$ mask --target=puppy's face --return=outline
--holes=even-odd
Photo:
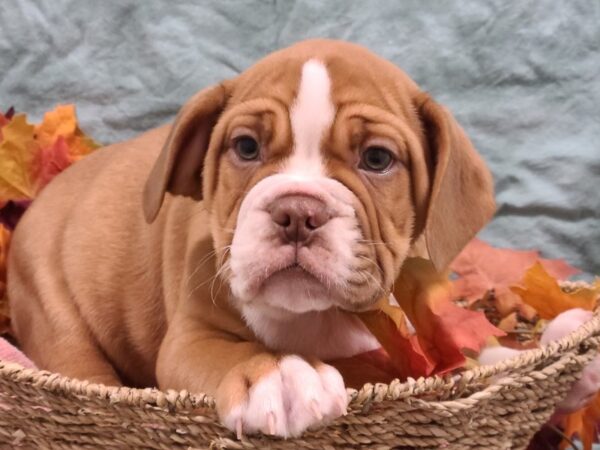
[[[339,307],[355,311],[370,306],[389,288],[410,246],[416,211],[413,199],[410,169],[410,151],[423,155],[418,136],[410,125],[418,125],[417,120],[396,115],[390,111],[372,79],[344,58],[328,62],[313,58],[279,66],[276,80],[262,80],[260,84],[239,94],[235,92],[219,124],[223,131],[222,143],[212,167],[218,174],[212,203],[214,236],[218,248],[230,248],[225,260],[230,286],[236,300],[245,306],[263,306],[296,313]],[[346,75],[355,72],[352,80]]]
[[[411,246],[420,235],[437,226],[446,221],[449,251],[431,252],[445,264],[459,241],[468,241],[475,227],[466,225],[457,239],[450,230],[456,229],[456,217],[466,211],[447,211],[436,219],[433,203],[438,191],[443,190],[448,170],[456,172],[449,161],[459,161],[460,171],[453,175],[456,188],[439,195],[463,195],[457,200],[445,201],[442,209],[471,200],[465,189],[480,189],[482,200],[475,200],[475,209],[485,203],[481,215],[487,219],[492,204],[490,176],[466,139],[467,149],[449,150],[463,136],[452,117],[428,99],[407,76],[391,64],[354,45],[329,41],[309,41],[270,55],[236,79],[200,94],[182,111],[163,154],[166,162],[171,156],[172,166],[164,170],[163,189],[199,197],[198,173],[203,172],[203,197],[211,215],[211,226],[223,276],[227,277],[233,298],[242,311],[255,308],[272,315],[324,310],[334,307],[355,311],[369,308],[390,289]],[[482,222],[480,217],[470,217],[476,223]]]

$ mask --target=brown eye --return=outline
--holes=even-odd
[[[249,136],[241,136],[235,140],[235,152],[241,159],[246,161],[250,161],[258,159],[260,152],[260,147],[257,141],[253,138]]]
[[[361,156],[360,167],[361,169],[380,173],[384,172],[391,167],[394,159],[391,152],[386,148],[378,146],[370,146],[364,150]]]

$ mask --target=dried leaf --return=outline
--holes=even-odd
[[[41,148],[37,153],[32,165],[32,170],[36,184],[35,189],[37,193],[44,187],[57,175],[69,166],[72,162],[69,152],[69,148],[65,139],[63,136],[59,136],[51,146],[45,148]]]
[[[387,353],[400,378],[426,376],[433,374],[442,374],[465,365],[466,359],[463,350],[479,351],[489,336],[501,336],[505,334],[489,323],[483,313],[470,311],[460,307],[451,300],[451,284],[446,275],[437,273],[431,261],[420,258],[409,258],[405,262],[400,275],[394,285],[394,295],[400,307],[392,306],[386,301],[381,303],[378,311],[360,314],[361,319],[379,341]],[[416,330],[415,334],[409,333],[404,314]]]
[[[0,145],[0,201],[19,200],[31,199],[33,195],[33,185],[29,168],[34,157],[36,148],[33,139],[34,127],[28,124],[24,115],[16,115],[3,129],[3,139]]]
[[[382,310],[373,311],[362,313],[359,316],[363,322],[380,343],[390,359],[390,364],[394,369],[397,377],[404,379],[410,376],[413,377],[424,376],[432,373],[435,368],[435,363],[427,357],[423,350],[417,337],[408,333],[405,326],[399,328],[396,323],[388,313],[397,310],[399,315],[403,312],[397,307],[392,307],[387,309],[388,314]]]
[[[514,286],[510,288],[514,293],[520,296],[525,303],[533,307],[538,313],[541,318],[549,320],[554,318],[559,314],[567,310],[575,308],[581,308],[587,310],[591,310],[595,307],[597,299],[600,295],[600,280],[597,280],[591,288],[579,288],[572,292],[567,293],[562,290],[556,280],[546,271],[542,265],[538,262],[533,265],[525,274],[521,282],[521,286]]]
[[[514,331],[518,323],[517,313],[516,312],[512,312],[506,316],[498,323],[497,327],[501,330],[507,332],[509,332]]]
[[[79,159],[98,147],[96,143],[84,134],[78,127],[75,109],[74,105],[59,105],[52,111],[46,113],[41,124],[36,127],[36,139],[40,147],[45,149],[50,148],[55,145],[56,140],[60,137],[65,141],[70,161],[73,162]]]
[[[524,251],[495,248],[478,239],[473,239],[452,263],[450,267],[459,277],[454,283],[455,294],[457,298],[463,298],[471,302],[483,297],[487,291],[494,290],[495,305],[499,313],[503,317],[517,310],[520,315],[530,320],[534,317],[534,311],[520,300],[509,288],[520,280],[525,270],[539,260],[551,274],[558,279],[564,279],[580,271],[561,260],[540,259],[538,251]]]
[[[346,386],[352,388],[359,389],[367,383],[388,383],[399,376],[397,371],[392,363],[391,359],[382,347],[381,348],[376,350],[363,353],[347,358],[333,360],[326,362],[337,368],[342,375]]]
[[[452,285],[445,275],[437,273],[431,261],[420,258],[411,258],[405,264],[395,285],[394,296],[414,327],[420,344],[428,358],[435,362],[435,373],[444,373],[462,366],[466,360],[461,350],[466,349],[478,352],[484,345],[487,338],[491,336],[503,336],[505,333],[493,326],[482,312],[471,311],[460,307],[452,301]]]
[[[592,450],[593,445],[598,435],[598,425],[600,422],[600,392],[591,403],[585,408],[569,415],[563,421],[564,433],[567,437],[572,438],[578,436],[583,444],[583,450]],[[560,444],[560,449],[565,449],[569,448],[569,442],[565,440]]]
[[[4,114],[0,113],[0,142],[3,139],[2,128],[10,122],[10,119],[5,116]]]

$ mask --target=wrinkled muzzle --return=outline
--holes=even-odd
[[[241,304],[263,305],[297,313],[324,310],[335,306],[347,309],[355,309],[375,298],[380,292],[379,270],[368,250],[355,210],[358,201],[354,194],[342,184],[332,179],[321,177],[304,179],[295,175],[279,174],[265,178],[250,190],[241,205],[231,247],[229,266],[231,291]]]

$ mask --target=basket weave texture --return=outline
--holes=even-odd
[[[482,366],[455,376],[435,377],[365,386],[359,391],[347,390],[351,399],[348,415],[323,428],[307,432],[300,438],[286,440],[262,436],[249,436],[240,441],[218,423],[212,397],[182,392],[109,387],[71,379],[47,372],[25,369],[18,365],[0,361],[0,448],[28,448],[77,449],[85,448],[170,449],[400,449],[524,449],[534,434],[550,417],[557,403],[564,398],[586,364],[597,354],[600,347],[600,311],[597,309],[593,319],[568,336],[545,347],[528,351],[515,358],[490,366]]]

